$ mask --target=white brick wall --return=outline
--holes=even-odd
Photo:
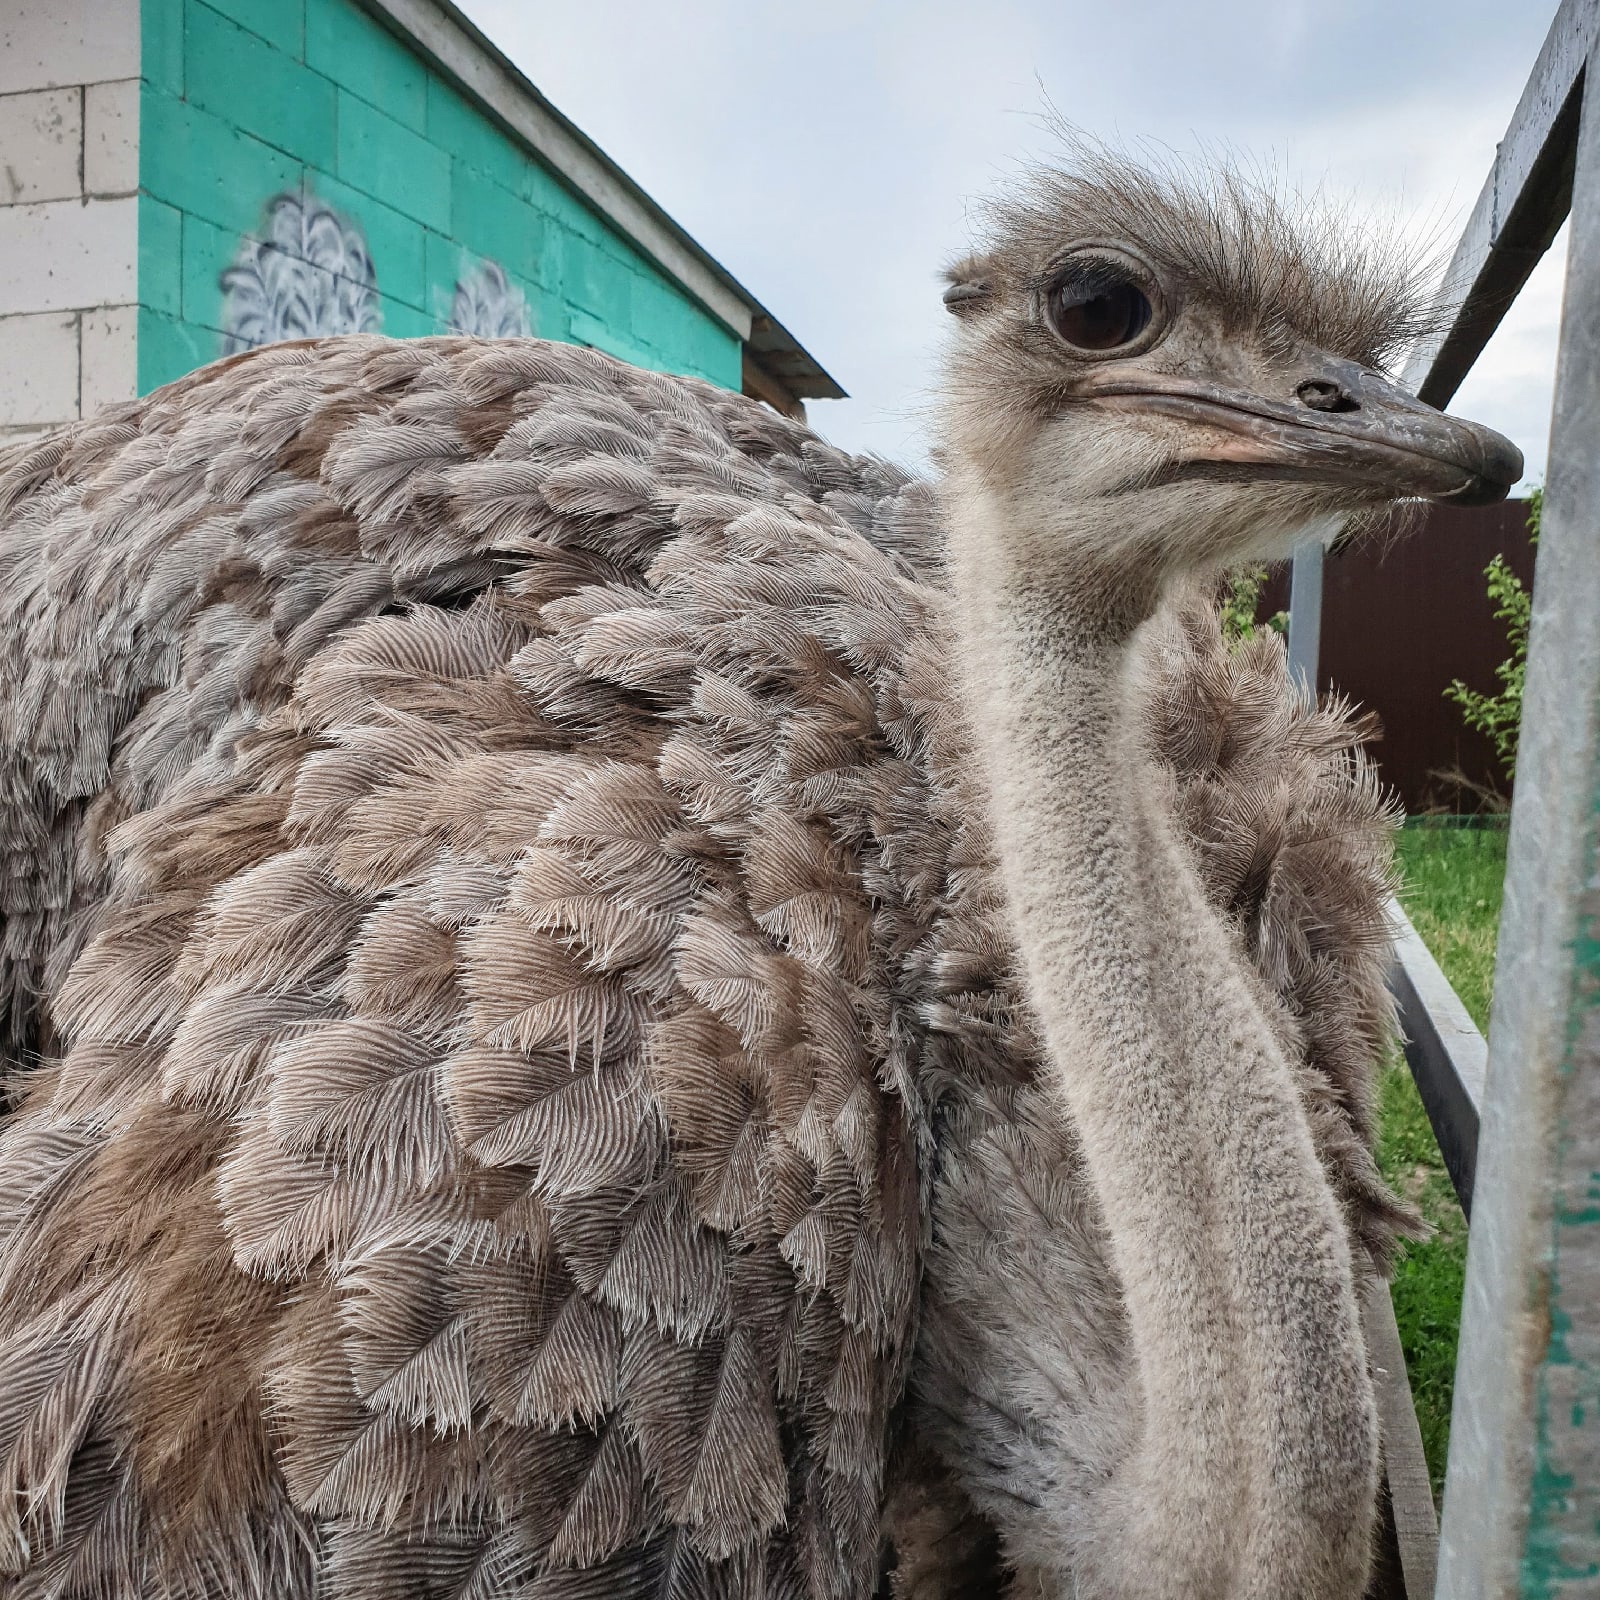
[[[25,312],[89,308],[98,304],[128,303],[137,299],[137,200],[133,195],[86,202],[80,199],[0,207],[0,316]]]
[[[80,325],[80,375],[79,396],[80,414],[87,417],[106,404],[133,397],[136,389],[136,306],[130,305],[103,307],[82,313]]]
[[[75,313],[45,313],[0,318],[0,348],[4,353],[8,407],[8,423],[30,427],[54,424],[79,414],[79,315]]]
[[[83,90],[75,88],[43,90],[0,96],[0,204],[8,206],[79,197],[82,191],[83,139]]]
[[[139,0],[0,0],[0,439],[72,420],[136,391]]]
[[[138,187],[138,129],[139,79],[131,78],[86,85],[84,91],[83,191],[90,196],[117,196],[135,193]]]
[[[0,94],[39,88],[74,86],[139,76],[139,0],[5,0],[0,7]]]

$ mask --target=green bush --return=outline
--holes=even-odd
[[[1484,569],[1489,597],[1495,604],[1494,616],[1505,625],[1511,654],[1495,670],[1501,688],[1493,694],[1474,691],[1457,678],[1444,692],[1460,707],[1467,726],[1486,735],[1493,746],[1508,783],[1514,779],[1525,679],[1531,611],[1531,595],[1500,554]],[[1536,545],[1542,508],[1542,490],[1534,490],[1529,498],[1529,529]]]
[[[1267,577],[1267,567],[1258,565],[1235,569],[1228,574],[1219,609],[1223,635],[1233,645],[1252,638],[1258,624],[1256,618],[1262,589]],[[1287,626],[1287,612],[1279,611],[1260,625],[1283,634]]]

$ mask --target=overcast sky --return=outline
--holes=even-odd
[[[1299,188],[1314,189],[1450,245],[1465,222],[1554,12],[1553,0],[915,0],[461,0],[466,11],[546,94],[784,322],[852,397],[810,405],[812,425],[839,444],[917,466],[927,445],[923,419],[944,322],[938,269],[969,239],[968,206],[1050,145],[1041,117],[1048,103],[1090,133],[1126,145],[1149,139],[1183,153],[1221,144],[1273,165]],[[1501,428],[1525,449],[1531,481],[1542,479],[1565,240],[1563,233],[1452,408]]]

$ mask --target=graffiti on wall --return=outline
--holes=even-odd
[[[232,263],[221,273],[223,350],[227,355],[275,341],[343,333],[377,331],[381,324],[374,268],[360,228],[332,207],[309,198],[286,192],[271,200],[265,210],[261,237],[242,239]]]
[[[267,203],[259,236],[242,237],[231,263],[220,273],[222,348],[225,355],[282,340],[379,331],[382,324],[376,270],[359,223],[333,207],[310,196],[284,192]],[[472,263],[464,254],[452,290],[435,290],[436,318],[440,331],[484,337],[526,337],[533,333],[533,318],[525,294],[511,282],[500,264],[488,258]]]
[[[489,338],[529,336],[533,330],[530,309],[522,291],[510,283],[502,267],[496,261],[485,259],[472,268],[465,260],[455,283],[448,312],[441,318],[445,331]]]

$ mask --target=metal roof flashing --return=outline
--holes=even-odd
[[[548,165],[597,212],[746,345],[746,358],[772,383],[798,400],[845,397],[845,391],[769,312],[590,139],[550,103],[495,44],[449,0],[357,0],[359,4],[414,49]]]

